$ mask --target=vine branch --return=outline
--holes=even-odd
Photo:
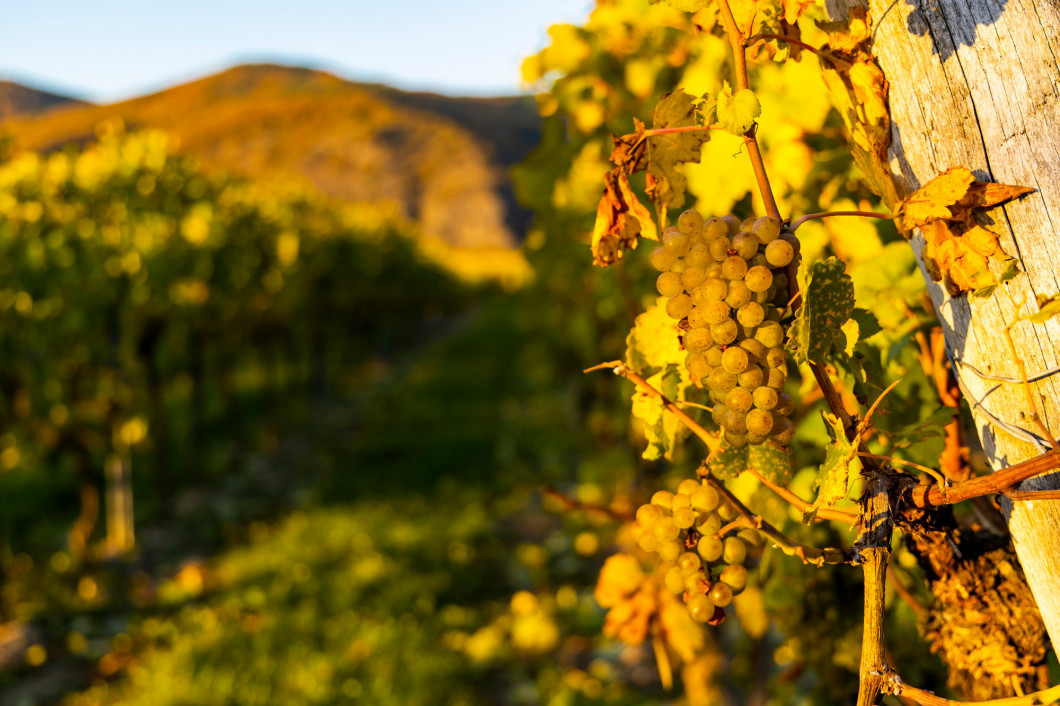
[[[767,487],[798,510],[804,514],[812,504],[786,488],[778,485],[767,479],[753,469],[746,470]],[[856,514],[833,508],[822,508],[817,511],[816,516],[822,520],[831,520],[853,524],[859,519]]]

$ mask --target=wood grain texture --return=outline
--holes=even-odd
[[[1026,296],[1025,312],[1035,311],[1034,294],[1060,292],[1060,5],[1032,0],[869,0],[876,33],[872,50],[888,80],[892,124],[891,169],[901,195],[910,192],[950,166],[964,165],[980,179],[1035,187],[1038,192],[986,213],[980,222],[999,234],[1004,253],[1019,258],[1024,272],[1008,285],[1016,303]],[[950,357],[993,375],[1019,377],[1002,331],[1015,318],[1015,306],[999,291],[991,298],[950,297],[920,266],[942,323]],[[1060,501],[1022,501],[1006,508],[1015,545],[1054,645],[1060,645]],[[1031,432],[1027,403],[1018,385],[986,380],[959,365],[957,369],[970,404],[977,404],[1001,420]],[[1016,346],[1030,374],[1060,366],[1060,320],[1041,325],[1019,323],[1013,330]],[[975,416],[979,437],[994,470],[1028,459],[1042,451],[1035,444],[1015,438],[978,411]],[[1032,385],[1043,420],[1054,436],[1060,435],[1060,376],[1054,375]],[[1024,482],[1021,489],[1060,488],[1060,477],[1056,474]],[[917,233],[912,243],[919,258],[924,239]]]

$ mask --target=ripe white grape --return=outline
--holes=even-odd
[[[671,298],[681,294],[684,290],[681,280],[681,275],[671,271],[667,271],[659,275],[656,282],[657,290],[661,296]]]
[[[749,357],[747,353],[743,348],[737,347],[729,347],[722,353],[722,364],[725,370],[737,376],[748,368],[749,362]]]
[[[676,263],[677,258],[666,251],[662,246],[654,250],[651,256],[651,263],[654,269],[661,272],[667,272]]]
[[[681,276],[681,282],[684,290],[690,292],[696,287],[706,280],[706,273],[704,269],[699,267],[687,267]]]
[[[670,317],[678,320],[684,318],[691,310],[693,306],[691,300],[687,294],[682,293],[670,299],[666,304],[665,308],[666,312]]]
[[[729,226],[723,218],[712,217],[705,222],[702,231],[705,239],[708,241],[721,237],[727,237],[729,233]]]
[[[683,233],[675,229],[669,229],[663,240],[663,246],[666,251],[677,258],[683,258],[689,250],[691,243],[691,238],[687,233]]]
[[[771,242],[766,246],[765,253],[766,258],[770,265],[777,268],[784,267],[794,259],[795,251],[791,244],[785,240],[778,239]]]
[[[728,291],[724,300],[732,309],[738,309],[752,300],[752,293],[743,281],[732,281],[728,283]]]
[[[775,218],[766,216],[757,219],[752,227],[752,231],[763,245],[767,245],[777,239],[780,234],[780,222]]]
[[[765,437],[771,432],[773,425],[773,418],[769,411],[756,408],[747,412],[746,421],[748,432],[757,436]]]
[[[704,242],[699,242],[692,245],[685,257],[685,262],[688,267],[704,268],[713,263],[714,261],[710,253],[709,246]]]
[[[765,312],[761,304],[754,302],[749,302],[739,308],[736,317],[739,323],[747,327],[756,327],[764,321]]]
[[[704,218],[698,211],[689,209],[683,212],[677,219],[677,227],[681,232],[690,234],[697,231],[701,230],[704,224]]]
[[[731,281],[743,279],[748,270],[746,260],[738,255],[730,255],[722,263],[722,274],[724,278]]]
[[[759,240],[751,233],[747,231],[742,231],[735,236],[732,241],[732,247],[740,257],[746,261],[750,260],[757,254],[759,245]]]
[[[761,266],[754,266],[747,270],[744,279],[746,285],[752,292],[761,293],[767,292],[772,284],[773,276],[771,272],[768,268]]]

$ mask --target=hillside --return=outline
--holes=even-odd
[[[26,86],[10,81],[0,81],[0,122],[16,115],[29,115],[38,114],[54,108],[65,106],[82,106],[86,104],[82,101],[73,98]]]
[[[160,128],[180,136],[182,148],[199,156],[205,165],[256,178],[301,175],[331,196],[351,201],[394,205],[404,216],[419,222],[424,234],[458,246],[511,246],[521,239],[527,216],[516,205],[506,169],[535,146],[540,126],[532,103],[521,99],[461,99],[423,94],[407,94],[385,87],[352,83],[322,71],[267,65],[247,65],[139,98],[110,105],[80,105],[35,116],[18,116],[0,124],[0,133],[12,136],[14,150],[55,150],[70,142],[83,143],[92,139],[95,125],[108,118],[120,116],[128,128]]]

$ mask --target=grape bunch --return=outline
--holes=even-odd
[[[761,444],[770,438],[782,445],[790,442],[795,431],[789,416],[792,411],[792,399],[783,389],[787,373],[787,358],[783,347],[785,334],[779,320],[788,302],[788,278],[783,269],[796,257],[797,240],[790,234],[781,232],[781,221],[768,216],[741,222],[733,215],[705,220],[696,210],[687,210],[664,233],[662,244],[651,256],[652,266],[659,271],[657,290],[668,299],[664,308],[670,317],[680,320],[686,357],[686,366],[696,383],[707,388],[714,404],[712,415],[730,445]]]
[[[704,482],[688,478],[680,483],[676,493],[665,490],[656,491],[649,503],[638,507],[632,533],[642,550],[657,553],[669,566],[663,577],[666,589],[684,599],[692,619],[702,624],[714,619],[716,611],[724,608],[747,586],[748,572],[744,565],[749,552],[761,546],[762,538],[757,531],[748,527],[723,535],[719,531],[739,516],[735,507],[721,497],[717,490]]]

